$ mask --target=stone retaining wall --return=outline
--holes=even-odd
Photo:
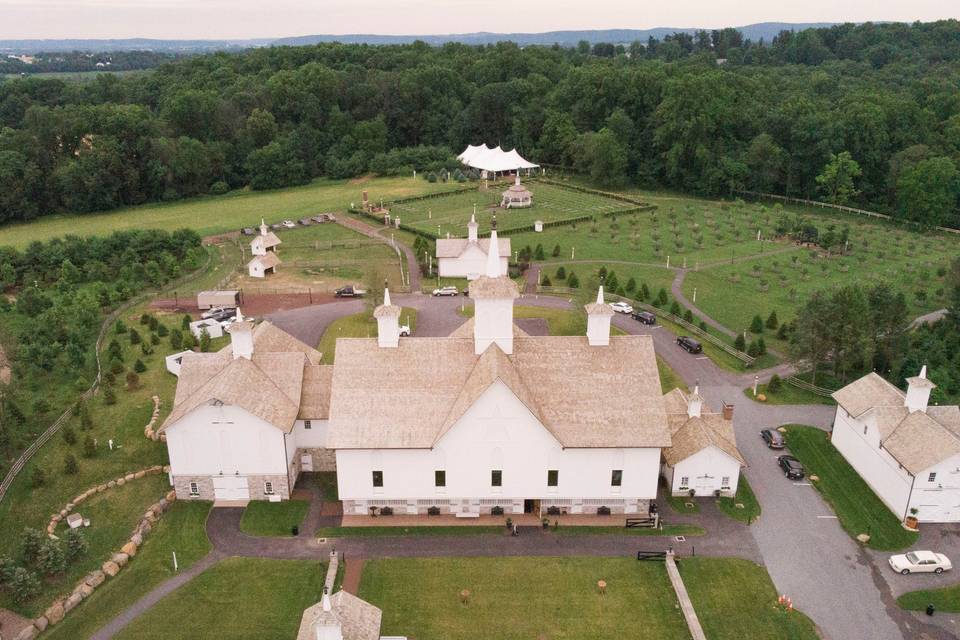
[[[162,498],[147,509],[134,528],[129,539],[96,570],[92,571],[80,580],[70,593],[57,599],[37,618],[17,635],[13,640],[33,640],[45,629],[62,621],[65,616],[90,595],[109,578],[117,575],[137,553],[145,538],[152,530],[162,515],[176,499],[176,492],[171,490]],[[169,471],[169,467],[157,465],[143,470],[127,474],[118,478],[91,488],[77,496],[58,513],[52,516],[47,528],[48,537],[55,539],[56,527],[75,507],[94,495],[143,477]]]
[[[148,438],[154,441],[166,442],[166,435],[159,433],[154,429],[159,416],[161,401],[158,395],[154,395],[152,398],[154,405],[154,407],[151,418],[147,425],[144,428],[144,435]]]
[[[297,451],[297,458],[299,461],[299,456],[305,454],[309,454],[312,459],[314,472],[336,472],[336,455],[335,450],[324,448],[299,448]]]

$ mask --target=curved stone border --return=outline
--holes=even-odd
[[[137,553],[145,538],[152,530],[154,525],[176,499],[175,491],[171,490],[162,498],[147,509],[135,527],[128,541],[97,569],[84,576],[69,594],[58,599],[27,627],[16,636],[13,640],[33,640],[49,626],[57,624],[71,611],[105,582],[107,578],[116,576],[120,571]],[[66,506],[71,509],[92,495],[123,484],[131,480],[165,471],[169,471],[169,467],[157,465],[92,488],[81,494]],[[70,511],[66,508],[52,517],[48,529],[48,536],[55,538],[51,530]]]
[[[148,424],[144,428],[144,435],[151,440],[154,441],[166,442],[166,435],[158,433],[154,428],[157,420],[158,420],[161,403],[159,396],[155,395],[152,398],[154,406],[151,418]]]

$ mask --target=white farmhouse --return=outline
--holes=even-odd
[[[473,215],[468,225],[468,238],[455,238],[437,239],[436,245],[438,272],[441,277],[476,279],[484,273],[487,261],[487,254],[491,245],[491,239],[478,239],[478,224]],[[511,242],[509,238],[504,238],[497,241],[500,275],[507,275],[509,258],[511,254]]]
[[[248,262],[248,276],[258,278],[265,278],[267,274],[275,273],[277,267],[281,262],[276,253],[270,252],[262,256],[256,256]]]
[[[672,390],[663,396],[672,438],[672,445],[664,450],[663,475],[673,496],[688,495],[700,496],[719,495],[731,497],[736,495],[740,471],[745,464],[744,458],[737,447],[732,422],[721,414],[710,411],[705,405],[697,387],[689,396],[679,389]]]
[[[956,406],[929,406],[929,396],[935,385],[927,379],[925,365],[917,376],[908,378],[906,394],[875,373],[870,373],[832,394],[838,405],[831,436],[833,444],[895,515],[902,520],[917,510],[916,517],[921,522],[960,522],[960,409]]]

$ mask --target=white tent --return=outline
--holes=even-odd
[[[457,158],[467,166],[489,172],[501,172],[535,168],[540,166],[526,160],[514,149],[505,152],[500,146],[491,149],[485,144],[481,146],[469,145]]]

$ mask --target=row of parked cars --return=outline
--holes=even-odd
[[[268,225],[271,230],[276,230],[285,228],[290,229],[294,228],[299,225],[302,226],[309,226],[313,224],[317,224],[336,221],[336,216],[332,213],[323,213],[314,216],[302,218],[296,222],[288,219],[281,222]],[[241,235],[250,236],[256,235],[257,229],[250,227],[240,229]]]
[[[629,304],[625,302],[619,301],[611,304],[612,309],[617,313],[628,314],[635,320],[643,324],[652,326],[656,324],[656,315],[650,311],[636,310]],[[678,336],[677,343],[680,347],[692,354],[697,354],[702,353],[702,346],[700,342],[688,336]]]
[[[888,564],[894,571],[903,575],[908,575],[912,573],[929,573],[942,574],[945,570],[952,570],[952,563],[948,557],[943,554],[927,550],[919,550],[901,554],[893,555],[888,560]],[[778,465],[789,480],[802,480],[805,476],[805,471],[800,461],[791,455],[781,455],[776,458]],[[775,450],[781,450],[785,448],[786,444],[782,433],[774,429],[764,429],[759,434],[768,448]]]

